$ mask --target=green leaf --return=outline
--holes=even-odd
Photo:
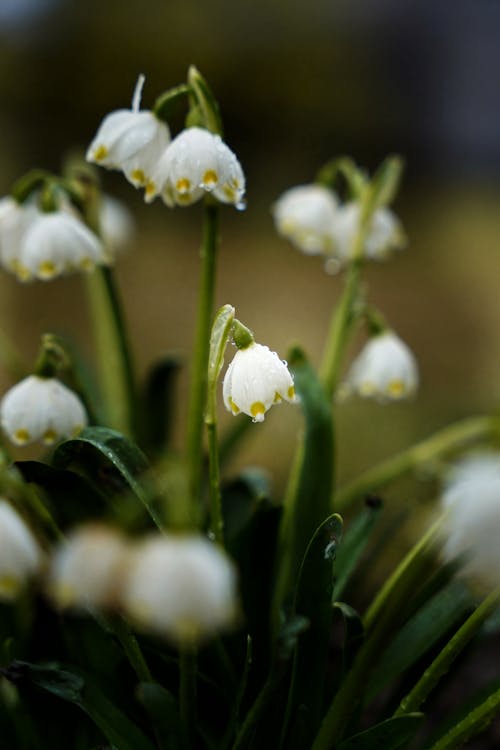
[[[296,592],[294,607],[295,615],[309,619],[309,627],[298,639],[294,657],[293,672],[288,702],[287,712],[292,727],[300,709],[302,731],[311,741],[318,728],[322,715],[324,703],[325,669],[328,657],[332,618],[331,600],[333,581],[333,566],[337,549],[342,533],[342,518],[336,514],[332,514],[318,528],[310,541],[301,566]]]
[[[500,712],[500,688],[490,694],[486,699],[471,711],[462,715],[462,717],[455,717],[456,722],[448,732],[440,737],[437,741],[428,747],[428,750],[454,750],[462,746],[470,739],[485,730],[491,722]]]
[[[218,379],[224,363],[224,358],[226,347],[230,334],[234,319],[235,308],[228,304],[220,308],[216,315],[211,331],[209,356],[208,365],[207,390],[207,407],[205,421],[215,423],[217,419],[217,413],[216,392]]]
[[[340,743],[337,750],[397,750],[407,743],[412,739],[419,728],[422,722],[424,715],[420,713],[413,713],[403,717],[391,718],[349,738]]]
[[[473,601],[470,593],[463,583],[455,580],[434,595],[402,628],[384,653],[371,680],[367,691],[368,699],[374,698],[386,684],[409,668],[422,656],[426,653],[458,623],[462,621],[467,613],[473,608]]]
[[[382,506],[380,502],[369,505],[348,524],[345,531],[337,553],[335,572],[336,578],[332,598],[335,602],[341,597],[370,539],[371,533],[379,517]]]
[[[379,167],[371,181],[370,188],[371,186],[373,205],[374,209],[391,204],[395,198],[398,191],[404,165],[402,157],[393,155],[386,158]]]
[[[167,122],[170,122],[178,107],[183,101],[187,102],[189,92],[189,88],[186,84],[182,84],[168,90],[157,98],[153,106],[153,111],[157,117]]]
[[[343,156],[332,159],[319,170],[314,181],[334,190],[342,195],[347,187],[347,192],[346,199],[350,200],[354,200],[359,198],[365,189],[367,184],[367,177],[365,172],[357,166],[350,157]]]
[[[178,704],[172,693],[157,683],[140,683],[137,690],[137,697],[145,709],[153,725],[161,750],[179,750],[182,746],[180,718]]]
[[[208,84],[204,78],[194,65],[191,65],[188,71],[188,83],[191,88],[196,102],[195,108],[201,113],[203,121],[203,127],[216,134],[223,135],[223,129],[221,116],[219,106]]]
[[[3,671],[4,676],[16,685],[20,691],[28,684],[33,685],[81,708],[99,728],[110,743],[120,750],[154,750],[152,743],[140,729],[101,692],[97,685],[91,683],[88,677],[60,668],[58,664],[50,663],[40,665],[17,661]]]
[[[244,470],[233,480],[222,487],[222,502],[226,543],[230,545],[251,521],[253,515],[261,502],[267,500],[270,496],[269,475],[261,469],[252,467]]]
[[[178,359],[172,356],[167,356],[155,364],[147,376],[144,388],[144,409],[142,429],[144,433],[145,445],[156,454],[164,451],[169,441],[173,421],[174,399],[174,384],[180,368],[180,363]]]
[[[350,667],[353,661],[355,655],[364,638],[364,628],[362,620],[358,612],[349,605],[343,602],[337,601],[333,603],[333,615],[337,614],[342,617],[344,629],[344,635],[342,647],[342,673],[344,674]]]
[[[149,497],[141,481],[150,467],[146,458],[140,449],[131,441],[116,431],[103,427],[87,427],[75,438],[61,443],[54,452],[53,465],[57,468],[68,468],[84,475],[103,492],[108,496],[112,497],[130,492],[146,509],[158,527],[162,527],[161,520]]]

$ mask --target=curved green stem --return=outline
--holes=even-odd
[[[481,416],[468,418],[446,427],[428,438],[410,447],[363,473],[358,478],[348,485],[338,490],[334,498],[335,511],[342,512],[353,502],[389,483],[403,474],[475,441],[486,438],[500,435],[500,419],[496,417]]]
[[[218,240],[218,211],[216,205],[206,202],[204,209],[203,239],[201,249],[201,271],[199,300],[191,378],[187,439],[187,460],[189,483],[189,505],[187,511],[187,520],[189,525],[196,525],[200,515],[200,497],[203,457],[203,430],[207,388],[207,378],[211,327],[213,311],[216,274],[216,255]]]
[[[217,435],[217,426],[216,421],[207,423],[208,446],[209,468],[209,495],[210,517],[210,528],[214,539],[218,544],[223,545],[224,541],[224,530],[222,510],[222,501],[220,487],[219,450]]]
[[[127,436],[131,437],[134,433],[136,397],[132,361],[128,342],[122,309],[117,289],[111,269],[107,267],[100,267],[87,277],[87,289],[100,371],[100,382],[109,426]]]
[[[500,711],[500,690],[497,690],[489,696],[486,700],[473,710],[461,721],[457,724],[446,734],[430,747],[426,750],[454,750],[463,746],[470,738],[484,730]]]
[[[181,725],[183,733],[184,742],[186,750],[192,747],[191,741],[196,723],[196,708],[197,694],[196,671],[196,652],[193,648],[186,646],[180,650],[179,659],[180,676],[179,687],[179,702]]]
[[[118,639],[131,666],[135,672],[137,677],[140,682],[153,682],[150,671],[136,637],[131,631],[127,623],[122,617],[118,616],[108,623],[110,627]]]
[[[497,588],[487,596],[472,614],[459,629],[424,673],[411,691],[401,701],[400,705],[393,716],[401,716],[418,710],[439,681],[448,671],[452,663],[474,636],[489,616],[496,610],[500,603],[500,588]]]

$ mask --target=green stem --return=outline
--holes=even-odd
[[[88,298],[93,324],[100,375],[102,394],[106,409],[109,426],[127,436],[132,436],[134,431],[136,397],[132,361],[127,338],[122,308],[111,269],[107,267],[100,267],[87,277]]]
[[[180,674],[179,691],[179,701],[181,725],[183,733],[184,741],[186,750],[192,746],[192,742],[193,730],[196,725],[196,704],[197,696],[196,673],[196,652],[193,647],[186,646],[180,650],[179,659]]]
[[[442,677],[447,673],[452,663],[476,634],[482,625],[497,608],[500,603],[500,588],[497,588],[486,597],[479,606],[459,629],[424,673],[414,687],[402,700],[394,716],[399,716],[419,710],[421,706]]]
[[[207,384],[207,377],[211,327],[213,314],[216,273],[216,255],[218,240],[218,211],[216,205],[206,202],[204,208],[204,216],[203,237],[201,249],[201,267],[200,290],[193,360],[192,366],[188,418],[187,445],[187,459],[189,482],[189,494],[188,521],[189,525],[196,525],[200,515],[199,507],[203,457],[203,431]]]
[[[219,449],[217,435],[217,425],[214,420],[213,422],[207,422],[209,466],[209,496],[210,518],[210,528],[215,541],[222,546],[224,542],[222,503],[220,484]]]
[[[23,361],[19,352],[10,339],[1,328],[0,331],[0,361],[8,374],[13,379],[17,381],[25,377],[29,370]]]
[[[496,417],[481,416],[468,418],[446,427],[430,437],[406,449],[362,474],[350,484],[338,490],[334,499],[334,507],[339,512],[343,512],[352,502],[377,489],[389,483],[403,474],[457,449],[477,440],[500,435],[500,420]]]
[[[422,576],[423,569],[428,560],[427,555],[436,538],[436,534],[443,517],[441,517],[429,530],[425,536],[415,545],[380,592],[365,618],[367,637],[355,658],[353,665],[328,709],[317,736],[312,746],[312,750],[331,750],[341,739],[353,714],[361,702],[371,671],[388,641],[388,636],[401,616],[401,603],[409,597]]]
[[[463,746],[470,738],[484,730],[498,713],[500,710],[500,690],[497,690],[489,696],[486,700],[473,710],[461,721],[427,750],[455,750]]]
[[[120,642],[130,664],[137,676],[139,682],[152,682],[152,676],[141,649],[134,634],[130,630],[125,620],[120,617],[115,618],[110,626]]]
[[[235,740],[232,750],[243,750],[249,747],[249,741],[259,722],[264,711],[267,709],[281,679],[281,675],[276,671],[272,671],[262,689],[248,713]]]

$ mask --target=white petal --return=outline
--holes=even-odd
[[[41,551],[33,535],[22,518],[6,500],[0,498],[0,599],[11,599],[18,591],[28,577],[38,572],[41,564]]]

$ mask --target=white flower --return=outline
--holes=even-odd
[[[500,534],[500,455],[492,452],[467,457],[458,464],[449,475],[442,498],[442,503],[447,512],[444,518],[442,529],[443,546],[442,551],[444,559],[449,561],[459,557],[465,557],[464,573],[471,576],[487,586],[496,587],[500,582],[500,546],[498,542]]]
[[[365,239],[363,250],[364,258],[371,260],[384,260],[395,250],[403,248],[407,242],[400,222],[391,210],[387,208],[379,208],[374,213],[371,218]],[[359,227],[360,211],[359,204],[352,202],[339,207],[333,227],[335,242],[334,255],[338,256],[339,260],[345,263],[351,258],[355,237]]]
[[[19,251],[22,240],[27,230],[40,213],[33,202],[28,202],[20,205],[14,198],[8,196],[0,199],[0,260],[3,266],[8,270],[17,274],[19,263]]]
[[[148,539],[137,547],[130,562],[123,592],[124,611],[140,626],[159,633],[176,643],[197,642],[230,626],[234,620],[237,611],[236,576],[234,566],[222,550],[202,536],[155,536]]]
[[[342,389],[344,393],[354,392],[364,397],[371,397],[381,401],[394,401],[412,396],[415,392],[418,385],[418,370],[416,360],[412,352],[400,338],[392,331],[385,331],[371,338],[366,344],[351,366]]]
[[[213,193],[218,200],[241,207],[245,189],[245,178],[237,157],[220,138],[207,130],[197,127],[192,127],[183,131],[173,140],[164,153],[152,178],[153,188],[146,188],[146,200],[151,200],[159,193],[166,204],[171,207],[175,205],[188,205],[200,199],[205,192]]]
[[[134,222],[131,214],[127,207],[121,202],[111,196],[104,194],[100,203],[99,226],[102,238],[106,247],[114,255],[122,250],[130,241],[135,231]]]
[[[0,600],[10,600],[18,593],[28,578],[39,571],[42,560],[41,551],[32,533],[22,518],[6,500],[0,497]]]
[[[98,264],[107,263],[108,259],[101,241],[78,217],[65,208],[47,213],[39,213],[30,223],[23,235],[18,248],[16,261],[12,268],[21,282],[35,279],[50,280],[60,275],[78,270],[90,271]]]
[[[86,159],[106,168],[121,170],[135,187],[145,187],[150,190],[151,177],[161,155],[170,141],[170,133],[166,124],[158,119],[154,113],[148,110],[140,110],[140,100],[144,77],[140,75],[135,89],[131,110],[123,109],[115,111],[105,117],[87,151]]]
[[[10,440],[17,445],[25,445],[40,441],[48,446],[59,440],[76,435],[88,423],[84,406],[75,394],[55,378],[46,378],[35,375],[31,375],[17,384],[5,394],[0,404],[0,419],[2,428]]]
[[[338,208],[338,204],[335,194],[325,187],[317,184],[310,184],[295,187],[288,190],[277,200],[272,209],[276,228],[279,233],[288,239],[300,250],[307,254],[331,254],[335,248],[334,228]]]
[[[121,581],[128,548],[124,537],[117,531],[96,525],[90,525],[76,530],[56,549],[52,560],[49,577],[49,589],[56,602],[60,607],[92,610],[110,608],[117,604]]]
[[[255,422],[262,422],[266,413],[272,405],[285,400],[292,403],[297,400],[292,377],[285,362],[280,359],[277,353],[273,352],[266,346],[254,342],[247,347],[237,351],[226,372],[223,384],[223,397],[226,408],[235,415],[241,412],[251,416]]]

